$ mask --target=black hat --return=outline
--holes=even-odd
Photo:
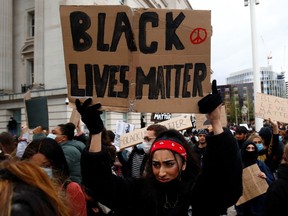
[[[203,134],[208,135],[208,131],[206,129],[202,129],[198,131],[197,135]]]
[[[272,137],[272,128],[270,127],[265,127],[265,126],[261,128],[258,134],[260,135],[264,142],[263,144],[267,146],[269,145]]]
[[[248,133],[248,129],[244,126],[237,126],[236,130],[235,131],[236,134],[247,134]]]

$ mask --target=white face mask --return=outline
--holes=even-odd
[[[53,176],[52,172],[52,168],[42,168],[49,177],[50,178],[54,177]]]
[[[55,140],[56,136],[55,134],[49,133],[47,136],[47,138],[50,138]]]
[[[144,152],[147,154],[150,152],[150,149],[152,145],[152,142],[147,142],[145,141],[142,143]]]

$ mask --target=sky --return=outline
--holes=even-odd
[[[213,70],[212,79],[217,79],[217,85],[222,85],[226,84],[226,79],[231,73],[246,69],[253,68],[251,31],[250,6],[244,8],[244,0],[189,0],[194,10],[211,10],[211,22],[213,30],[211,41],[211,69]],[[286,81],[288,78],[288,5],[288,0],[258,0],[259,4],[255,6],[256,34],[256,38],[258,50],[258,59],[260,67],[272,66],[272,70],[278,73],[285,71]],[[267,56],[272,56],[268,63]]]

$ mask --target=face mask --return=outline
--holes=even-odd
[[[50,138],[55,140],[56,136],[57,135],[49,133],[47,136],[47,138]]]
[[[142,150],[143,148],[143,144],[140,144],[136,145],[136,146],[138,150]]]
[[[152,145],[152,142],[145,142],[145,141],[142,143],[144,152],[147,154],[150,152],[150,149]]]
[[[258,150],[259,151],[263,150],[264,147],[262,143],[258,144],[256,144],[256,146]]]
[[[52,173],[52,168],[42,168],[49,177],[50,178],[52,178],[53,174]]]

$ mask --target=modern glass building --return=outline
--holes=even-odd
[[[233,123],[247,123],[254,118],[254,102],[253,73],[253,69],[247,69],[239,71],[230,74],[226,79],[227,85],[218,86],[219,90],[220,90],[225,102],[228,121],[229,122],[233,121]],[[261,93],[286,98],[286,85],[285,81],[284,72],[277,73],[273,71],[271,66],[266,67],[260,67]],[[247,113],[243,115],[243,108],[245,111],[245,106],[247,109]]]

